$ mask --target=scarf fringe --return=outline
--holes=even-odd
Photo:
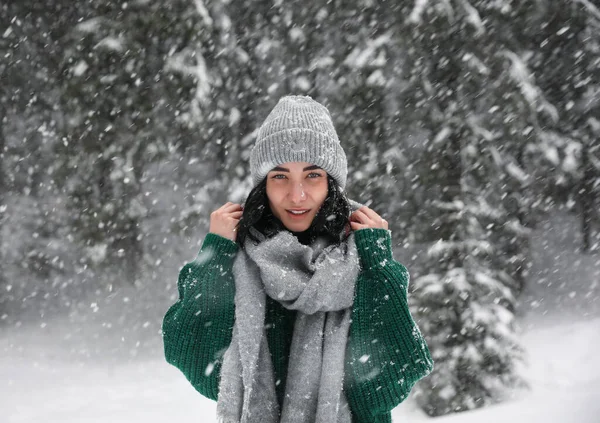
[[[239,423],[239,420],[233,418],[227,417],[217,414],[217,418],[216,419],[217,423]]]

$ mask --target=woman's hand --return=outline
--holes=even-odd
[[[243,213],[242,205],[235,203],[228,202],[210,214],[210,227],[209,232],[225,237],[235,242],[237,234],[236,231],[236,227]]]
[[[355,231],[360,229],[373,228],[388,229],[388,222],[384,219],[379,216],[376,212],[366,206],[359,207],[359,209],[352,213],[349,220],[350,220],[351,229]]]

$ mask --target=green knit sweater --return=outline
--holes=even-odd
[[[392,258],[391,231],[383,229],[362,229],[355,232],[355,240],[359,254],[361,269],[356,284],[352,318],[346,354],[344,391],[352,413],[354,423],[390,423],[392,409],[406,398],[417,381],[433,371],[433,362],[427,345],[409,311],[407,297],[409,275],[406,267]],[[235,290],[232,267],[238,247],[235,242],[215,234],[208,233],[196,259],[183,267],[179,274],[178,283],[179,300],[169,308],[164,318],[162,328],[166,361],[181,370],[197,391],[213,400],[217,400],[222,356],[230,343],[234,321],[234,300]],[[265,321],[268,342],[277,381],[276,390],[281,405],[284,393],[289,353],[296,311],[284,309],[277,301],[268,299]]]

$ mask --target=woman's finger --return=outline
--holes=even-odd
[[[380,215],[373,210],[365,206],[362,206],[360,210],[364,213],[371,219],[375,221],[379,221],[381,219]]]
[[[222,207],[224,211],[234,210],[236,209],[240,209],[242,208],[240,204],[228,202]]]
[[[363,221],[365,221],[369,219],[369,217],[367,214],[360,210],[357,210],[353,213],[355,213],[357,219],[362,222]]]
[[[376,213],[376,212],[364,206],[354,212],[350,217],[351,228],[355,230],[367,228],[377,228],[388,229],[388,222]]]
[[[350,222],[351,228],[354,230],[363,229],[369,227],[367,225],[361,224],[357,222]]]

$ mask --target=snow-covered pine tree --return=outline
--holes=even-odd
[[[47,300],[56,298],[61,285],[65,282],[66,275],[73,271],[73,266],[66,258],[70,245],[64,242],[66,220],[59,188],[54,183],[55,168],[52,148],[59,140],[55,127],[63,118],[56,104],[58,91],[53,70],[55,43],[51,35],[64,23],[63,18],[45,19],[52,12],[38,2],[26,1],[6,3],[0,6],[0,26],[2,34],[0,38],[0,78],[3,82],[0,88],[0,179],[0,226],[3,236],[1,248],[0,283],[0,325],[20,322],[27,311],[34,317],[48,316],[51,307],[56,310],[65,305],[55,302],[50,306]]]
[[[520,383],[513,366],[522,353],[514,337],[514,300],[523,288],[529,267],[528,234],[544,210],[552,206],[552,181],[562,177],[567,190],[577,193],[577,172],[594,170],[590,165],[578,166],[582,128],[595,126],[590,113],[598,107],[589,101],[596,89],[591,71],[598,59],[590,29],[595,25],[595,8],[588,2],[542,2],[518,4],[475,2],[452,2],[452,8],[442,7],[441,2],[423,2],[416,6],[408,21],[427,22],[414,30],[417,55],[413,62],[425,67],[417,67],[430,100],[431,121],[425,126],[438,129],[434,132],[431,157],[425,163],[433,163],[422,179],[429,188],[437,182],[442,188],[432,193],[442,201],[429,201],[425,208],[438,211],[432,232],[442,239],[430,249],[434,270],[415,280],[415,305],[425,333],[432,342],[437,371],[418,385],[419,401],[431,415],[482,406],[501,399],[502,390]],[[578,197],[594,201],[592,175]],[[576,105],[583,106],[584,120],[565,112]],[[472,320],[483,304],[487,310],[486,317]],[[582,19],[581,12],[585,7],[594,18]],[[451,300],[458,296],[468,298],[473,304]],[[573,57],[562,54],[563,49],[572,52]],[[598,159],[588,153],[589,162]],[[546,158],[552,158],[556,172]]]
[[[4,153],[6,144],[5,139],[4,125],[7,114],[6,105],[10,95],[6,89],[6,85],[2,84],[0,88],[0,150],[2,153],[0,157],[0,289],[4,292],[10,291],[7,288],[7,278],[5,272],[5,256],[3,247],[4,235],[3,229],[5,220],[6,200],[8,189],[6,178],[4,160],[5,155]],[[0,7],[0,25],[8,29],[10,20],[8,5],[5,4]],[[5,58],[10,57],[8,52],[11,47],[9,37],[5,36],[0,41],[0,53]],[[8,71],[7,67],[8,60],[3,60],[0,64],[0,79],[5,80]],[[7,316],[7,301],[4,297],[0,297],[0,316]],[[0,320],[0,322],[5,321],[6,317]]]
[[[436,366],[432,374],[417,385],[416,398],[429,415],[439,415],[481,407],[501,400],[506,390],[525,384],[516,371],[523,352],[515,336],[516,283],[509,260],[521,256],[521,267],[527,255],[515,244],[495,243],[492,228],[503,228],[508,215],[499,193],[512,188],[516,198],[523,198],[521,184],[507,184],[506,179],[512,179],[505,165],[510,157],[510,134],[515,134],[522,122],[514,123],[514,117],[501,104],[515,102],[512,107],[526,108],[518,88],[500,83],[511,62],[502,56],[510,53],[508,42],[516,42],[506,34],[505,12],[486,2],[453,2],[443,7],[440,2],[424,2],[415,7],[407,20],[413,48],[409,50],[414,78],[420,88],[421,106],[427,110],[425,127],[432,132],[420,167],[426,198],[422,206],[431,217],[422,226],[422,238],[436,240],[428,251],[428,271],[413,282],[415,310],[430,345]],[[495,113],[502,122],[498,128],[492,125]],[[524,120],[536,114],[526,111]],[[507,93],[514,98],[504,102]],[[518,228],[524,225],[513,219]]]
[[[106,268],[112,264],[121,270],[123,283],[135,283],[143,258],[143,239],[142,220],[150,214],[141,188],[145,170],[149,164],[165,157],[171,145],[180,140],[183,132],[176,119],[181,87],[174,85],[164,62],[198,31],[198,23],[185,12],[191,7],[187,2],[151,3],[119,3],[101,1],[77,5],[78,21],[62,39],[61,105],[67,118],[63,127],[64,141],[57,149],[62,171],[59,178],[69,199],[73,232],[85,253],[80,259],[83,266]]]
[[[532,46],[531,68],[545,97],[557,110],[558,120],[540,122],[545,127],[541,137],[543,141],[541,148],[534,150],[536,165],[542,174],[549,176],[548,187],[543,202],[549,205],[564,204],[581,219],[582,251],[598,250],[600,245],[600,141],[596,128],[600,109],[600,13],[599,5],[589,1],[556,0],[539,2],[535,15],[526,29]]]
[[[426,223],[433,226],[440,239],[429,248],[427,260],[429,272],[414,280],[412,303],[422,331],[426,336],[436,365],[433,373],[417,385],[416,398],[423,409],[430,415],[439,415],[482,407],[499,401],[507,388],[524,385],[516,371],[516,365],[523,353],[515,334],[515,298],[509,287],[512,280],[505,270],[498,266],[498,258],[502,253],[498,247],[490,242],[489,225],[502,225],[501,212],[485,200],[486,183],[476,175],[476,156],[471,155],[478,148],[476,137],[468,137],[466,130],[461,138],[450,135],[444,140],[439,140],[429,159],[423,158],[424,163],[438,164],[425,180],[430,183],[437,181],[438,188],[428,185],[430,195],[425,204],[435,219]]]

